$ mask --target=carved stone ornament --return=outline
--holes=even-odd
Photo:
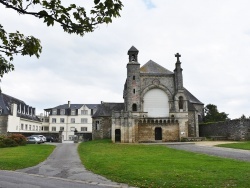
[[[155,85],[159,85],[160,83],[161,82],[157,79],[154,79],[152,83]]]

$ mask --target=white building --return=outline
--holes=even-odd
[[[73,140],[77,132],[77,136],[78,134],[80,141],[81,139],[89,137],[91,140],[92,128],[92,117],[93,113],[95,113],[97,105],[98,104],[70,104],[70,102],[67,103],[69,104],[65,104],[57,106],[53,108],[49,108],[44,110],[45,112],[43,119],[42,118],[43,124],[43,130],[47,130],[51,133],[60,133],[62,137],[62,141],[69,140]],[[90,135],[88,136],[85,135]]]
[[[27,133],[32,134],[39,133],[43,131],[42,127],[42,123],[40,119],[35,115],[35,108],[25,104],[26,103],[21,100],[17,99],[11,96],[5,94],[0,91],[0,134],[13,133]]]

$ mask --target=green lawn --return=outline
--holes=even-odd
[[[111,180],[118,182],[126,183],[133,186],[142,187],[225,187],[250,187],[250,163],[199,154],[176,150],[162,146],[151,145],[129,144],[114,144],[107,140],[100,141],[93,141],[82,143],[79,146],[78,150],[82,161],[86,168]]]
[[[52,145],[38,144],[31,145],[29,144],[25,146],[12,147],[6,148],[0,148],[0,170],[13,170],[25,168],[32,166],[34,166],[45,160],[52,152],[54,150],[55,146]]]
[[[250,150],[250,142],[249,141],[247,142],[233,143],[227,144],[223,144],[217,145],[215,146],[221,147],[232,148],[239,149]]]

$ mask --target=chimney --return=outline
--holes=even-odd
[[[68,101],[68,108],[70,108],[70,101]]]

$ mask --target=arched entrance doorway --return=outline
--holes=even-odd
[[[116,129],[115,132],[115,142],[121,142],[121,133],[120,129]]]
[[[156,127],[155,130],[155,140],[162,140],[162,128],[160,127]]]

